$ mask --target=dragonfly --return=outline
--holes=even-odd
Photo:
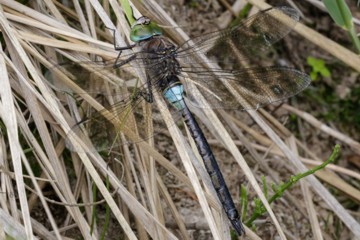
[[[145,119],[146,115],[138,110],[149,104],[153,110],[154,94],[160,94],[166,101],[175,119],[183,119],[195,143],[224,211],[237,234],[241,235],[245,234],[240,215],[235,205],[215,157],[199,125],[189,107],[247,110],[256,109],[270,103],[284,100],[301,92],[309,85],[310,79],[307,74],[295,69],[282,66],[241,66],[237,60],[248,62],[253,57],[265,52],[275,43],[288,34],[299,20],[299,13],[294,9],[287,7],[277,7],[261,11],[232,27],[225,29],[204,34],[178,45],[162,34],[162,29],[147,17],[143,16],[137,19],[131,29],[130,38],[135,44],[124,47],[113,46],[120,52],[111,68],[120,69],[131,63],[145,72],[147,82],[142,85],[135,84],[135,89],[115,105],[110,106],[108,111],[118,118],[114,131],[119,131],[126,126],[141,128],[142,124],[133,125],[133,116]],[[77,126],[89,124],[100,129],[94,133],[109,131],[106,127],[100,128],[104,121],[104,114],[97,113],[79,122]],[[134,50],[129,54],[123,54],[128,49]],[[216,62],[218,65],[206,66]],[[200,58],[201,54],[209,58]],[[142,130],[138,130],[138,134],[142,135]],[[235,97],[237,94],[242,97]]]

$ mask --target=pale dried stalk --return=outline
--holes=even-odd
[[[360,154],[360,143],[354,140],[350,137],[343,134],[338,131],[331,128],[325,124],[318,120],[313,116],[310,114],[303,111],[297,109],[288,105],[284,105],[284,109],[285,109],[293,113],[294,113],[303,119],[316,128],[339,140],[345,143],[350,146],[352,150],[356,152],[358,154]]]

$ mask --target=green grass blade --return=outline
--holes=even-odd
[[[324,4],[326,7],[330,15],[335,22],[337,24],[349,32],[352,41],[357,50],[358,53],[360,53],[360,42],[355,31],[352,19],[352,15],[350,10],[344,0],[323,0]]]
[[[347,30],[350,30],[352,26],[352,15],[348,7],[344,1],[342,0],[323,0],[324,4],[326,7],[330,15],[333,19],[335,23],[344,28]]]
[[[130,25],[131,26],[136,20],[133,15],[133,11],[128,1],[129,0],[121,0],[121,6],[122,6],[128,20]]]

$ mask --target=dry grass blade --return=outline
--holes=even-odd
[[[11,153],[12,163],[15,168],[15,176],[17,184],[17,191],[20,200],[22,217],[24,221],[24,226],[26,234],[26,238],[30,239],[33,238],[33,233],[30,221],[30,214],[28,209],[28,205],[24,185],[21,158],[21,147],[19,143],[15,106],[13,99],[13,95],[11,89],[7,71],[3,54],[0,57],[0,68],[2,79],[3,77],[4,86],[1,90],[1,98],[2,102],[0,111],[1,115],[7,130],[7,136],[8,136]],[[6,38],[9,43],[15,39],[11,39],[12,35],[9,24],[6,19],[3,13],[3,10],[0,5],[0,24],[3,32],[7,33]],[[17,213],[14,217],[18,218]],[[16,212],[18,210],[12,209]],[[1,48],[1,54],[3,51]]]
[[[108,111],[126,95],[131,96],[129,89],[139,82],[146,82],[144,71],[137,65],[113,70],[109,63],[119,55],[110,41],[114,40],[116,46],[128,46],[129,27],[118,1],[73,1],[71,8],[60,1],[33,1],[32,9],[14,0],[0,0],[0,23],[5,45],[1,50],[0,63],[0,74],[2,85],[0,89],[1,144],[0,171],[1,175],[0,210],[1,227],[0,238],[6,233],[17,239],[35,239],[34,235],[44,239],[82,238],[87,239],[116,238],[141,239],[191,239],[191,228],[198,225],[187,220],[202,209],[198,230],[206,227],[206,233],[216,239],[230,239],[228,220],[218,199],[193,141],[185,139],[181,131],[182,127],[176,125],[163,99],[157,93],[154,100],[168,129],[152,138],[142,139],[142,130],[151,135],[157,120],[150,118],[151,106],[140,102],[145,127],[134,121],[124,127],[120,122],[124,115],[130,119],[135,119],[135,113]],[[204,109],[191,109],[199,120],[216,139],[208,141],[224,150],[217,152],[231,159],[232,168],[224,172],[235,175],[239,183],[240,167],[249,183],[249,193],[260,198],[268,212],[273,224],[271,231],[276,231],[282,240],[294,234],[284,227],[284,220],[275,214],[267,202],[264,189],[259,186],[258,170],[265,172],[268,178],[278,184],[282,178],[268,159],[277,159],[288,172],[297,173],[322,163],[319,157],[310,150],[281,123],[264,110],[245,113],[214,111],[209,106]],[[281,200],[288,206],[293,206],[311,227],[310,231],[316,239],[327,238],[322,228],[324,220],[317,214],[318,206],[312,196],[319,196],[352,232],[356,236],[360,236],[360,225],[313,175],[298,188],[302,197],[286,192]],[[89,141],[91,134],[74,134],[74,124],[91,110],[111,124],[110,132],[120,125],[122,133],[115,133],[116,145],[108,155],[101,152]],[[360,175],[355,171],[331,164],[327,168],[315,173],[316,177],[355,201],[360,202],[360,191],[343,179],[342,175],[359,181]],[[295,31],[360,72],[359,57],[298,23]],[[355,153],[360,154],[360,143],[342,133],[331,128],[312,116],[291,106],[285,105],[279,109],[299,115],[306,124],[348,145]],[[150,0],[143,3],[135,2],[134,12],[153,17],[163,25],[176,26],[175,21],[154,1]],[[63,64],[63,60],[73,62],[91,76],[103,80],[102,93],[89,91],[77,81],[79,77]],[[180,28],[166,28],[167,35],[180,44],[189,38]],[[238,102],[246,102],[238,91],[225,81],[223,82]],[[244,146],[254,161],[246,162],[238,147]],[[257,124],[254,128],[234,116],[254,119]],[[259,0],[249,1],[261,9],[270,7]],[[248,237],[254,239],[260,238],[247,229]],[[206,56],[199,54],[198,58],[211,65]],[[107,61],[103,66],[97,61],[89,62],[94,59]],[[108,208],[113,221],[108,222]],[[190,214],[183,213],[182,204]],[[105,104],[99,100],[99,95],[105,99]],[[129,56],[130,50],[125,50],[124,55]],[[231,192],[239,191],[232,185]],[[187,199],[192,204],[188,211]],[[11,196],[12,191],[16,193],[17,198]],[[169,161],[175,158],[182,162]],[[174,184],[168,184],[169,177]],[[280,21],[287,22],[286,16]],[[101,236],[105,229],[107,235]]]
[[[128,206],[142,223],[141,225],[145,226],[150,234],[156,239],[157,233],[153,231],[158,228],[151,223],[161,224],[154,219],[149,218],[150,214],[146,216],[147,210],[137,203],[137,200],[127,193],[127,191],[121,186],[118,178],[105,170],[104,175],[110,174],[111,178],[110,181],[115,188],[118,188],[119,194],[124,198]],[[80,157],[87,171],[91,176],[93,181],[95,182],[110,206],[110,207],[130,239],[134,239],[135,237],[122,215],[103,183],[94,167],[85,154],[79,154]],[[70,46],[76,46],[67,44],[63,41],[59,41],[49,38],[45,38],[27,33],[21,30],[19,36],[25,39],[30,40],[30,44],[39,44],[45,46],[59,47],[65,49],[69,49]],[[54,30],[45,25],[45,23],[49,23],[59,27],[63,30],[53,31],[59,34],[65,33],[64,29],[68,29],[66,26],[57,24],[52,21],[43,20],[46,18],[38,17],[40,24],[34,21],[24,22],[31,25],[33,23],[32,27],[41,27],[41,29]],[[69,132],[70,129],[60,115],[55,115],[60,112],[54,112],[56,108],[51,108],[51,114],[55,116],[55,120],[59,121],[65,132]],[[54,65],[48,62],[32,48],[26,46],[24,47],[40,60],[46,66],[50,68]],[[72,50],[76,50],[83,49],[83,52],[92,53],[89,47],[79,44],[76,48],[70,47]],[[173,235],[163,228],[161,229],[163,236],[160,238],[174,239]],[[92,48],[96,51],[94,53],[105,56],[112,57],[117,56],[112,52],[104,51],[100,52]],[[92,158],[103,170],[107,168],[101,165],[102,158],[100,160],[98,155],[93,155]],[[84,39],[83,35],[81,34],[77,36],[74,30],[72,34],[65,34],[68,40],[76,35],[76,39]],[[63,179],[71,176],[55,176],[60,171],[52,171],[51,177]],[[23,5],[13,5],[9,1],[7,5],[16,9],[23,9]],[[90,238],[89,231],[85,225],[83,233],[88,240]],[[48,88],[41,88],[42,84],[40,79],[38,86],[42,90],[42,94],[47,94]],[[96,102],[88,95],[89,102],[96,105]],[[45,104],[49,104],[49,99],[38,98],[43,100]],[[32,110],[35,116],[41,116],[41,114]],[[69,186],[65,183],[60,185],[63,187]],[[72,85],[73,89],[77,89],[77,85]],[[104,107],[97,105],[99,110]],[[50,151],[52,147],[48,146],[47,150]],[[146,151],[146,147],[143,147],[142,150]],[[75,216],[76,220],[82,219]],[[72,82],[68,80],[70,87]],[[61,169],[63,167],[58,166],[57,169]],[[82,199],[88,199],[85,195]],[[85,146],[78,146],[76,147],[83,147],[88,148]],[[44,128],[41,132],[46,132]],[[64,191],[60,187],[59,191]],[[46,142],[50,144],[51,140]],[[75,202],[73,199],[69,202]],[[56,159],[55,155],[52,159]],[[71,196],[71,192],[67,195]],[[26,11],[31,13],[33,11]],[[88,42],[95,42],[91,40]],[[158,155],[155,156],[159,159]],[[76,139],[75,142],[79,142]],[[47,111],[49,108],[44,111]]]
[[[333,129],[325,124],[324,124],[311,115],[298,109],[296,109],[288,105],[284,105],[284,108],[289,111],[294,113],[312,125],[316,128],[328,134],[350,146],[353,150],[359,154],[360,154],[360,143],[340,132]]]
[[[7,238],[6,237],[5,232],[7,233],[14,238],[24,240],[22,239],[27,239],[25,230],[22,225],[11,216],[1,209],[0,210],[0,214],[1,230],[0,237],[3,239]]]
[[[37,86],[41,89],[44,96],[46,97],[45,93],[49,94],[47,91],[49,90],[45,87],[41,87],[43,86],[42,81],[37,75],[37,73],[33,68],[30,62],[26,58],[24,53],[20,51],[23,48],[19,47],[19,44],[16,39],[16,38],[13,37],[12,42],[13,44],[17,44],[18,45],[17,49],[22,57],[23,62],[27,62],[27,67],[32,73],[32,75],[33,79],[37,80]],[[91,239],[91,238],[88,226],[84,225],[85,222],[81,223],[82,219],[81,215],[79,211],[76,211],[76,208],[69,208],[70,212],[70,213],[74,214],[75,212],[74,219],[78,222],[78,226],[82,228],[84,230],[83,234],[87,239]],[[52,173],[55,173],[55,176],[52,174],[49,176],[55,177],[60,183],[64,177],[65,176],[60,176],[61,172],[62,171],[58,171],[63,167],[59,166],[56,166],[58,167],[54,167],[59,170],[57,171],[53,171]],[[48,143],[48,144],[52,141],[45,141],[46,138],[48,138],[48,135],[46,128],[41,129],[43,130],[39,130],[40,134],[42,134],[42,138],[45,144]],[[68,189],[61,189],[69,185],[64,182],[64,183],[59,185],[62,186],[59,191],[69,191],[69,193],[65,195],[70,197],[68,201],[69,202],[75,202],[75,200],[74,199],[70,200],[71,199],[71,193]],[[91,169],[92,165],[89,161],[84,160],[87,156],[82,156],[83,160],[89,171],[95,174],[97,174],[96,173],[95,169]],[[50,159],[57,159],[56,154],[54,155],[52,151],[50,151],[54,148],[50,145],[48,145],[46,149],[48,154],[52,155],[54,156]],[[33,116],[40,117],[41,117],[41,113],[40,113],[36,111],[40,107],[36,107],[31,110],[33,114]],[[97,175],[93,175],[93,179],[100,185],[103,185],[101,180]],[[55,107],[51,108],[47,108],[53,110],[57,109],[55,104],[51,101],[52,97],[46,99],[48,105],[52,103]],[[115,204],[112,204],[114,213],[117,212],[117,217],[121,216],[120,211],[116,211],[117,208]],[[135,235],[131,236],[132,231],[128,228],[127,232],[129,237],[133,239],[135,239]],[[99,187],[101,191],[105,189],[104,196],[108,192],[106,188],[105,187],[103,188]],[[39,119],[37,121],[40,126],[43,124],[43,120]],[[32,97],[32,93],[28,91],[27,94],[27,98],[28,100],[31,95]],[[113,201],[110,195],[106,197],[111,200],[108,201]],[[124,228],[126,221],[122,220]],[[25,84],[23,90],[25,90],[27,86]],[[53,161],[51,165],[59,161]],[[58,115],[59,119],[58,118],[59,121],[62,117]],[[17,136],[17,134],[10,134],[13,136]],[[21,205],[26,207],[26,203],[25,203]],[[24,216],[24,219],[29,219],[28,217]],[[36,99],[31,102],[36,103]],[[21,167],[17,167],[16,169],[21,169]],[[22,186],[21,185],[20,181],[18,186]],[[13,157],[13,162],[15,158],[16,159],[17,158]],[[79,212],[78,216],[75,215]],[[7,77],[7,74],[3,75]],[[17,122],[15,121],[11,121],[15,123]],[[27,211],[23,211],[24,214]],[[29,239],[32,237],[28,237]],[[58,114],[60,111],[57,112]],[[56,112],[55,113],[52,114],[56,114]],[[69,129],[69,127],[66,128]],[[67,125],[62,125],[65,126]],[[7,128],[10,129],[12,128]]]

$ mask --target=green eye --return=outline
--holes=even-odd
[[[131,31],[130,35],[130,39],[135,42],[138,42],[152,37],[153,36],[160,35],[162,34],[162,30],[161,29],[156,23],[151,22],[148,24],[139,24],[134,26]]]

